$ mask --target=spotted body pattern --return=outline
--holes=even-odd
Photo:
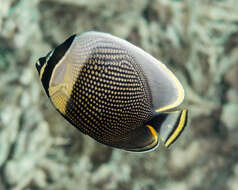
[[[40,58],[36,65],[42,83],[47,95],[59,113],[75,127],[85,134],[90,136],[99,142],[114,147],[124,149],[130,151],[143,152],[155,149],[159,144],[158,133],[164,142],[165,146],[168,147],[178,138],[186,125],[187,117],[187,109],[170,110],[177,108],[182,103],[184,96],[183,87],[170,70],[160,62],[139,48],[126,41],[108,34],[97,32],[88,32],[79,36],[73,35],[60,45],[50,52],[44,57]]]
[[[152,117],[152,112],[151,97],[146,79],[142,71],[131,56],[121,47],[115,46],[113,43],[103,38],[99,40],[90,42],[85,39],[77,41],[83,59],[80,60],[80,63],[75,63],[75,68],[79,67],[81,69],[76,69],[75,80],[72,92],[71,97],[67,103],[66,115],[73,123],[77,123],[79,129],[86,134],[88,134],[104,144],[112,144],[115,146],[120,147],[122,139],[126,137],[129,131],[141,126]],[[91,51],[88,51],[88,47],[90,47]],[[101,126],[100,128],[96,126]]]

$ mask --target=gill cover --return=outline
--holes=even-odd
[[[186,123],[186,119],[187,111],[180,111],[171,113],[166,111],[173,109],[182,103],[184,96],[184,92],[183,87],[171,71],[163,64],[141,49],[133,45],[126,41],[108,34],[96,32],[88,32],[79,36],[73,35],[44,58],[40,58],[36,66],[40,74],[42,83],[48,96],[55,107],[61,114],[68,121],[82,132],[90,136],[99,142],[114,147],[124,149],[130,151],[142,152],[155,149],[159,144],[159,136],[164,140],[166,148],[179,136]]]

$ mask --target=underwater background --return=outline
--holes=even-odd
[[[212,189],[221,190],[238,190],[238,4],[237,0],[0,0],[0,190],[132,190],[208,190]],[[91,30],[107,32],[127,40],[140,47],[167,65],[179,79],[185,88],[185,99],[184,106],[189,108],[189,120],[188,125],[178,140],[167,150],[161,145],[158,150],[143,154],[131,153],[105,146],[79,132],[56,112],[44,92],[35,67],[35,62],[74,33],[82,33]]]

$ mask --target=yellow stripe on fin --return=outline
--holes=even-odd
[[[183,110],[181,115],[179,123],[176,129],[166,142],[165,145],[166,148],[168,148],[179,136],[182,132],[186,125],[187,117],[187,112],[188,112],[186,108],[185,110]]]
[[[122,140],[117,141],[117,140],[114,142],[109,144],[110,146],[117,147],[123,149],[127,151],[136,152],[149,152],[155,150],[159,145],[159,139],[156,131],[153,127],[149,125],[144,125],[146,126],[139,127],[134,130],[131,131],[126,134],[126,138],[122,138]]]
[[[148,127],[155,140],[155,145],[158,141],[158,136],[155,130],[152,126],[148,125],[146,125],[147,129]]]
[[[42,76],[45,70],[47,64],[44,64],[40,71],[40,79],[42,79]]]

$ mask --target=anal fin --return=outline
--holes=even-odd
[[[159,139],[157,133],[154,128],[149,125],[145,125],[147,126],[143,126],[139,127],[125,135],[123,137],[118,144],[119,146],[116,145],[115,147],[121,148],[127,151],[138,152],[146,152],[155,150],[159,145]]]

